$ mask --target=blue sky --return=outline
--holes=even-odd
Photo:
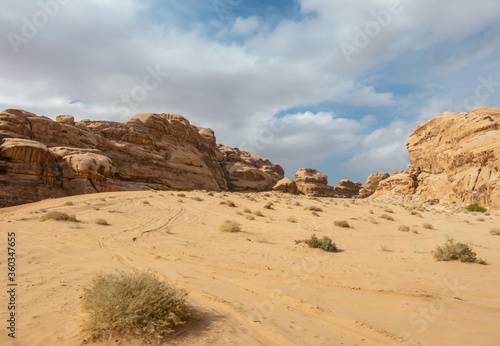
[[[254,152],[282,165],[290,178],[301,167],[315,168],[328,175],[330,185],[343,178],[364,182],[370,173],[405,169],[408,163],[405,141],[418,124],[447,111],[464,112],[481,105],[500,107],[500,2],[493,0],[444,0],[439,2],[427,0],[338,0],[255,1],[243,0],[137,0],[111,1],[41,0],[30,2],[4,2],[0,16],[0,107],[23,109],[53,118],[60,114],[72,114],[78,119],[101,119],[124,121],[140,112],[169,112],[184,115],[192,124],[213,128],[220,143]]]

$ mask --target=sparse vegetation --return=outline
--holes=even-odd
[[[264,217],[263,213],[259,210],[258,210],[254,212],[254,215],[260,217]]]
[[[57,211],[53,211],[44,215],[41,219],[41,221],[53,220],[58,221],[65,221],[78,222],[75,215],[69,215],[66,213],[61,212]]]
[[[246,213],[252,213],[251,209],[247,208],[244,208],[243,212],[244,211]]]
[[[401,225],[398,227],[398,231],[405,232],[410,232],[410,227],[406,225]]]
[[[423,226],[422,227],[426,229],[434,229],[433,225],[429,223],[425,223],[421,225]]]
[[[301,203],[297,201],[297,202],[294,203],[295,206],[301,206]]]
[[[181,197],[184,198],[187,196],[183,193],[179,193],[178,192],[177,197]]]
[[[476,219],[477,221],[484,222],[485,220],[485,218],[481,217],[480,217]]]
[[[99,225],[107,226],[109,225],[108,221],[102,218],[100,218],[96,220],[95,223]]]
[[[487,208],[479,206],[478,203],[474,203],[472,204],[468,205],[466,209],[470,212],[479,212],[483,213],[487,211]]]
[[[320,216],[317,212],[313,211],[311,214],[316,217],[319,217]]]
[[[347,221],[343,220],[339,220],[341,221],[334,221],[334,225],[338,227],[347,228],[351,228],[350,224]]]
[[[378,220],[377,222],[376,219],[373,217],[371,215],[368,219],[368,221],[374,224],[378,224]]]
[[[150,202],[148,201],[143,201],[143,203],[142,201],[143,205],[150,205]]]
[[[500,229],[498,228],[491,228],[489,232],[492,235],[500,235]]]
[[[314,235],[312,235],[310,239],[300,240],[295,240],[296,244],[302,243],[306,243],[310,248],[319,248],[325,251],[331,252],[335,252],[337,249],[336,244],[332,242],[332,239],[326,236],[325,236],[321,239],[318,238]]]
[[[386,214],[382,214],[380,217],[380,218],[391,221],[394,221],[393,217],[390,217],[392,216]]]
[[[226,203],[227,206],[232,207],[236,207],[236,205],[233,201],[229,200],[227,200]]]
[[[391,251],[387,245],[383,244],[381,244],[380,246],[379,244],[379,249],[380,251],[389,252]]]
[[[212,192],[210,192],[206,195],[210,196],[214,196],[214,193]]]
[[[159,343],[164,336],[173,332],[173,327],[184,324],[189,315],[189,309],[186,303],[187,292],[168,283],[161,281],[150,272],[136,272],[132,274],[121,272],[117,274],[101,274],[94,278],[90,288],[84,288],[84,293],[82,297],[82,304],[83,310],[86,314],[83,329],[92,340],[114,337],[118,335],[134,337],[141,339],[147,343]]]
[[[431,199],[433,200],[428,200],[424,203],[428,203],[430,205],[435,205],[440,203],[440,200],[438,199]]]
[[[390,213],[394,213],[394,211],[392,209],[388,208],[384,209],[385,212]]]
[[[453,239],[448,239],[446,243],[442,246],[438,246],[433,252],[434,258],[439,261],[449,261],[458,260],[462,262],[476,262],[476,254],[468,245],[458,242]]]
[[[224,223],[220,225],[219,229],[223,232],[237,232],[241,231],[241,226],[237,221],[233,220],[225,220],[225,222]]]
[[[272,202],[268,202],[264,207],[266,209],[273,209],[273,204]]]
[[[289,221],[287,222],[296,223],[297,221],[298,220],[294,217],[289,217],[285,220]]]
[[[255,217],[253,215],[249,214],[250,215],[246,215],[246,219],[249,220],[255,220]]]
[[[75,204],[71,201],[68,201],[63,204],[66,206],[72,206]]]
[[[305,210],[307,210],[317,212],[321,212],[323,211],[322,208],[315,206],[308,206],[310,207],[306,207]]]
[[[192,198],[192,199],[196,201],[200,201],[198,202],[204,201],[203,198],[197,196]]]

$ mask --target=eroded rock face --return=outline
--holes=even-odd
[[[352,198],[358,195],[363,185],[359,182],[353,182],[349,180],[345,179],[344,180],[340,180],[333,188],[333,193],[334,197],[339,198]]]
[[[0,207],[35,201],[46,198],[96,192],[147,189],[165,190],[170,189],[186,190],[199,189],[220,191],[228,189],[228,181],[235,190],[269,191],[284,175],[283,169],[267,160],[249,153],[221,146],[217,148],[215,136],[212,130],[191,125],[188,120],[179,115],[163,113],[159,114],[148,113],[138,114],[124,123],[85,120],[75,123],[72,116],[58,116],[56,121],[21,110],[7,110],[0,113]]]
[[[278,192],[293,194],[298,194],[298,189],[296,184],[294,180],[285,177],[276,183],[272,190]]]
[[[221,162],[222,169],[227,181],[229,189],[233,191],[270,191],[284,176],[284,171],[282,167],[268,160],[256,155],[234,148],[227,147],[218,143],[217,149],[220,154],[219,159]]]
[[[405,172],[394,175],[380,182],[379,187],[372,197],[383,197],[393,195],[408,195],[412,194],[423,199],[432,199],[437,198],[446,202],[455,202],[463,204],[477,203],[500,210],[500,108],[480,107],[469,113],[455,113],[447,112],[417,127],[407,140],[407,145],[410,161],[409,167]]]
[[[314,169],[306,168],[302,168],[296,172],[295,177],[295,182],[300,193],[313,197],[333,197],[334,194],[333,187],[327,185],[328,181],[328,176]]]
[[[388,178],[390,174],[386,172],[384,173],[376,173],[370,174],[370,175],[360,191],[359,190],[358,198],[366,198],[372,195],[377,189],[381,181]]]

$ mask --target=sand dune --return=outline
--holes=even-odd
[[[192,319],[164,342],[176,345],[500,345],[500,237],[488,234],[491,228],[500,226],[500,214],[469,214],[456,205],[434,205],[372,200],[357,201],[272,194],[187,192],[151,192],[106,193],[47,200],[27,205],[0,209],[0,228],[4,245],[9,231],[17,233],[17,329],[15,341],[6,336],[7,298],[3,288],[2,331],[0,345],[79,345],[85,337],[79,332],[83,315],[80,304],[83,288],[89,285],[94,274],[118,270],[149,269],[189,291],[188,301],[193,311]],[[448,236],[469,244],[489,265],[435,261],[430,251],[445,242]],[[341,251],[332,253],[295,244],[295,240],[305,239],[313,235],[331,237]],[[75,215],[80,222],[39,221],[44,214],[56,210]],[[219,227],[228,218],[242,223],[242,231],[235,233],[220,232]],[[90,344],[141,345],[139,341],[117,338]],[[252,212],[259,210],[265,215],[249,221],[245,207]],[[5,254],[0,257],[2,277],[6,278],[7,262]],[[315,205],[323,210],[316,216],[304,208]],[[352,228],[335,227],[333,222],[347,220]],[[399,225],[407,225],[416,232],[398,232]],[[95,220],[101,218],[109,222],[108,226],[96,225]],[[219,203],[224,200],[234,201],[236,208]],[[379,218],[383,213],[391,216],[394,221]],[[273,202],[273,209],[263,208],[269,202]],[[424,223],[432,224],[433,229],[423,228]]]

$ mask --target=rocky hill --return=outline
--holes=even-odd
[[[191,125],[188,120],[179,115],[171,114],[137,114],[125,123],[85,120],[75,123],[73,116],[58,116],[56,121],[21,110],[10,110],[0,112],[0,207],[36,201],[46,198],[100,192],[153,189],[158,190],[190,190],[201,189],[218,191],[233,188],[240,191],[253,191],[270,190],[284,175],[283,168],[269,161],[246,152],[217,145],[215,136],[212,130]]]
[[[462,204],[476,203],[496,209],[500,209],[500,108],[479,107],[468,113],[456,113],[446,112],[439,116],[418,126],[408,139],[406,144],[409,152],[409,167],[404,171],[394,173],[378,182],[376,189],[370,186],[373,191],[372,198],[383,197],[437,199],[448,202],[456,202]],[[374,175],[372,182],[377,180]],[[364,190],[363,196],[368,195]]]

